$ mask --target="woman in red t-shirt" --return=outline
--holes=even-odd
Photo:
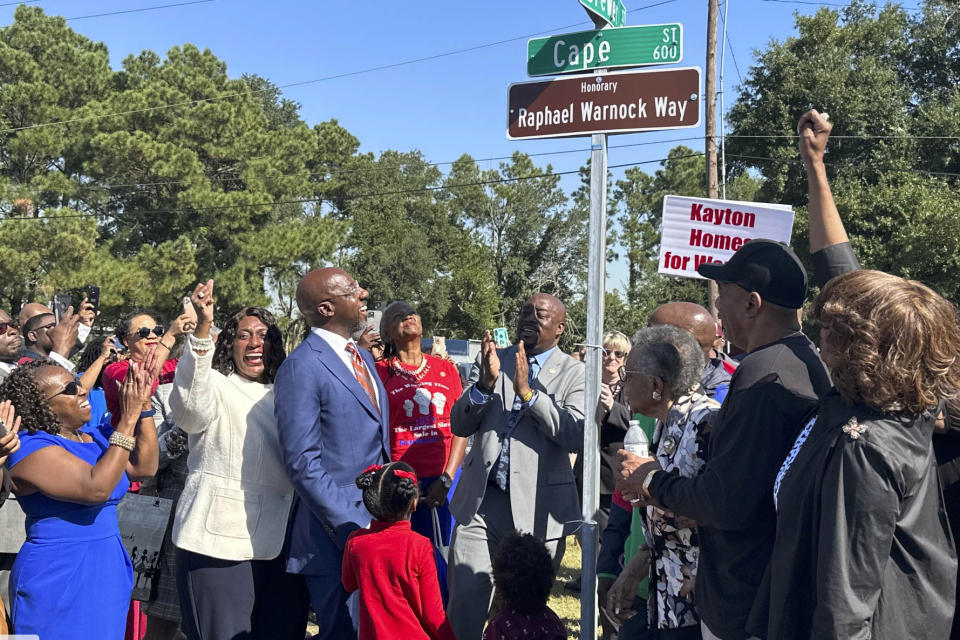
[[[462,388],[456,366],[450,361],[424,353],[421,349],[422,327],[420,316],[412,306],[405,302],[393,302],[384,312],[379,332],[385,346],[384,357],[375,365],[388,395],[391,460],[407,462],[419,477],[423,498],[411,519],[412,529],[428,537],[432,536],[431,508],[437,507],[444,545],[448,545],[452,526],[447,499],[464,456],[468,439],[452,435],[450,421],[452,407],[461,394]]]
[[[162,363],[162,368],[154,373],[153,390],[155,392],[159,384],[172,382],[177,360],[168,357],[178,337],[188,333],[196,322],[196,318],[186,314],[180,315],[166,332],[150,313],[135,310],[120,320],[116,333],[118,339],[128,350],[129,358],[108,365],[103,371],[102,382],[107,408],[111,415],[111,422],[114,426],[118,423],[120,415],[120,404],[119,385],[124,379],[131,362],[143,362],[152,351],[160,349],[158,362]]]
[[[102,385],[107,408],[114,428],[118,425],[121,415],[120,385],[125,378],[131,362],[144,362],[154,350],[161,351],[156,361],[161,367],[149,373],[152,378],[151,397],[160,384],[172,382],[177,360],[167,358],[177,338],[191,330],[196,323],[196,317],[185,314],[178,317],[166,333],[150,313],[138,310],[125,315],[118,324],[116,332],[117,339],[127,348],[129,357],[104,367],[102,375]],[[138,600],[133,602],[129,612],[125,640],[138,640],[144,637],[147,617],[140,612]],[[139,492],[140,482],[133,482],[129,491]],[[141,416],[152,416],[154,412],[152,408],[141,413]]]

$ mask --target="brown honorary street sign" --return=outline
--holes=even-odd
[[[588,135],[596,133],[622,133],[695,127],[700,123],[701,74],[699,67],[618,72],[570,77],[547,81],[515,83],[509,86],[507,138],[512,139],[525,139]]]

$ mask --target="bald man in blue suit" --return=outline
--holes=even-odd
[[[357,637],[357,595],[348,596],[341,584],[342,553],[348,535],[355,529],[366,526],[371,520],[354,480],[366,467],[389,460],[388,399],[369,352],[357,346],[351,336],[365,322],[367,292],[348,274],[340,269],[326,268],[307,273],[297,289],[297,305],[312,330],[305,341],[288,356],[280,368],[275,379],[276,414],[285,467],[298,496],[290,532],[288,572],[304,574],[321,631],[314,638],[326,640]]]

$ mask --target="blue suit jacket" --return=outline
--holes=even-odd
[[[370,465],[382,463],[389,450],[388,408],[386,392],[376,373],[374,361],[366,350],[359,350],[379,391],[379,414],[353,373],[323,339],[312,332],[285,360],[277,373],[274,389],[279,438],[285,467],[298,496],[292,518],[287,568],[289,572],[313,575],[340,575],[342,550],[350,532],[369,523],[371,517],[363,505],[361,492],[355,485],[355,478]]]

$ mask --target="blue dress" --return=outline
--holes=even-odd
[[[16,634],[37,634],[41,638],[50,639],[71,637],[80,640],[123,640],[133,581],[132,565],[121,540],[116,507],[130,486],[125,472],[105,503],[90,505],[55,500],[39,492],[17,499],[26,515],[26,540],[18,554],[10,575],[11,615]],[[34,434],[21,433],[21,448],[7,459],[11,468],[32,453],[47,446],[59,446],[92,465],[106,452],[109,443],[97,429],[85,432],[93,437],[93,443],[81,443],[40,431]]]

